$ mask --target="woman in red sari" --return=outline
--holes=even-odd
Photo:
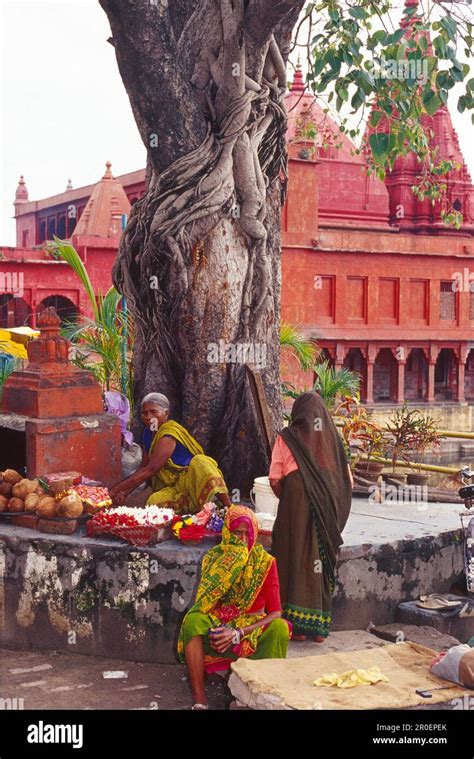
[[[275,559],[266,552],[261,544],[256,543],[258,526],[254,513],[246,507],[234,505],[228,509],[223,530],[221,544],[210,550],[203,558],[201,578],[195,602],[184,618],[178,643],[178,652],[182,661],[186,661],[194,700],[193,709],[208,709],[204,686],[204,674],[228,668],[230,663],[240,657],[256,659],[285,657],[290,634],[290,627],[286,621],[281,619],[280,589]]]

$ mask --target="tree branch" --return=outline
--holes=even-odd
[[[290,13],[297,17],[304,5],[305,0],[251,0],[247,9],[246,16],[246,28],[250,36],[255,40],[263,41],[270,37],[279,23]]]
[[[152,3],[148,0],[99,0],[101,6],[107,15],[111,27],[119,70],[127,92],[138,128],[155,170],[161,171],[178,158],[187,154],[202,143],[207,133],[207,124],[195,98],[190,82],[184,73],[178,59],[176,43],[169,11],[169,3],[162,0]]]

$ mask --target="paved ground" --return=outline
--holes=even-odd
[[[2,698],[23,699],[24,709],[187,709],[191,704],[185,666],[176,665],[162,665],[132,662],[124,660],[99,658],[61,652],[17,651],[1,649],[0,693]],[[292,657],[313,655],[336,650],[352,650],[383,645],[387,642],[363,631],[332,633],[323,645],[310,642],[294,642],[290,644],[288,655]],[[207,689],[211,709],[226,709],[232,699],[223,679],[217,674],[208,680]],[[104,672],[127,672],[127,678],[104,678]]]
[[[343,533],[344,544],[341,551],[346,551],[352,547],[360,546],[366,544],[376,545],[390,543],[405,539],[419,538],[460,529],[461,525],[459,514],[463,509],[462,504],[436,503],[404,502],[389,501],[385,504],[373,503],[365,499],[354,498],[349,519]]]
[[[149,709],[163,709],[184,710],[190,707],[191,699],[188,687],[185,667],[180,665],[162,665],[86,656],[62,652],[16,651],[8,649],[0,649],[0,693],[2,699],[23,699],[23,709]],[[288,657],[314,656],[332,652],[368,649],[385,645],[388,641],[362,630],[333,632],[323,644],[317,644],[311,641],[290,643]],[[207,691],[211,709],[228,709],[232,697],[220,675],[214,675],[208,680]],[[431,628],[418,628],[417,633],[418,642],[438,650],[453,644],[452,640],[447,638]],[[126,677],[103,677],[106,672],[126,673]],[[412,639],[411,630],[406,627],[407,639]]]
[[[192,702],[188,687],[185,667],[178,665],[159,665],[93,657],[57,652],[16,651],[1,649],[0,695],[4,699],[23,699],[23,709],[102,709],[106,710],[123,709],[188,709]],[[207,689],[211,709],[226,709],[231,698],[220,676],[214,676]],[[104,672],[126,672],[128,677],[104,678]]]

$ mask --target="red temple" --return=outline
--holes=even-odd
[[[443,107],[431,119],[440,157],[452,159],[460,166],[447,176],[447,198],[465,219],[459,231],[441,221],[441,206],[418,200],[410,189],[419,171],[413,156],[399,158],[385,183],[367,174],[364,153],[357,154],[352,143],[306,92],[301,71],[297,70],[286,101],[288,111],[289,191],[282,218],[283,265],[282,319],[301,326],[336,366],[360,371],[363,379],[362,398],[368,403],[401,403],[405,400],[421,403],[474,401],[474,275],[471,271],[474,228],[474,190],[448,110]],[[69,266],[48,256],[44,244],[54,236],[71,239],[85,263],[96,290],[106,291],[111,283],[111,269],[121,233],[121,217],[144,191],[144,169],[114,178],[108,162],[103,178],[95,185],[73,189],[70,182],[62,194],[31,202],[22,176],[16,194],[17,248],[0,248],[4,289],[0,297],[0,327],[24,324],[35,325],[35,313],[53,305],[63,317],[88,311],[87,300]],[[290,368],[287,378],[302,386],[310,386],[312,377]],[[19,287],[19,272],[23,273],[23,285]]]

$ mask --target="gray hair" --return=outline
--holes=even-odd
[[[141,402],[141,408],[147,403],[154,403],[164,410],[169,412],[170,404],[168,398],[163,394],[154,392],[150,392],[144,397]]]

